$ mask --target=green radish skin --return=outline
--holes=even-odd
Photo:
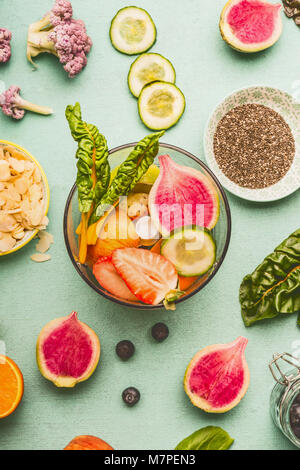
[[[138,103],[138,109],[140,117],[145,126],[152,130],[166,130],[174,126],[180,119],[184,113],[186,104],[184,95],[180,89],[173,83],[161,81],[155,81],[146,85],[142,90],[139,96]],[[165,104],[164,108],[166,115],[161,115],[163,109],[161,105],[159,106],[159,102],[161,103],[162,99],[165,100]],[[166,98],[167,96],[173,100],[166,104]],[[158,103],[154,103],[156,99]]]
[[[127,79],[129,90],[136,98],[138,98],[143,87],[155,81],[164,81],[175,84],[176,78],[176,72],[171,62],[163,56],[157,53],[144,53],[135,60],[131,65]],[[142,73],[146,74],[148,71],[148,77],[141,77]]]
[[[110,32],[109,32],[111,43],[116,50],[127,55],[135,55],[143,53],[150,49],[156,41],[157,33],[155,25],[151,17],[147,11],[141,8],[133,6],[121,8],[111,21]],[[137,41],[131,40],[131,45],[122,35],[122,27],[129,29],[135,29],[138,25],[141,29],[145,28],[144,37],[142,37]],[[143,35],[143,31],[140,31],[141,36]],[[132,23],[136,21],[136,24]]]
[[[161,254],[166,258],[173,263],[176,269],[178,274],[183,277],[191,277],[200,276],[206,273],[211,269],[215,262],[216,258],[216,245],[210,231],[205,228],[194,225],[190,226],[187,226],[183,228],[178,228],[173,231],[168,239],[166,239],[162,242],[161,249]],[[189,266],[188,262],[186,268],[173,255],[167,252],[169,244],[169,250],[170,248],[170,243],[174,242],[177,235],[180,236],[184,232],[191,232],[195,233],[198,232],[202,232],[206,240],[206,241],[210,242],[211,248],[213,248],[213,253],[204,269],[192,272],[187,272]],[[180,241],[180,237],[178,240]]]

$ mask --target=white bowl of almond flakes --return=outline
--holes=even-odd
[[[47,215],[50,198],[50,194],[48,182],[45,174],[42,168],[38,162],[28,151],[13,143],[4,140],[0,140],[0,256],[15,252],[31,241],[37,234],[41,230],[45,229],[48,223]]]

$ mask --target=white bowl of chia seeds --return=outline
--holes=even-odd
[[[292,96],[281,90],[269,87],[255,86],[236,91],[224,99],[215,109],[209,118],[204,137],[204,145],[206,160],[211,169],[225,188],[232,193],[244,199],[259,202],[269,202],[284,198],[300,188],[300,104],[294,100]]]

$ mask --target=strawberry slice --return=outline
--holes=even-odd
[[[115,250],[112,255],[112,263],[131,291],[138,299],[145,303],[154,305],[159,304],[170,290],[176,289],[178,281],[178,275],[172,263],[162,256],[145,249],[137,248],[125,248]]]
[[[129,289],[126,284],[116,271],[110,257],[100,257],[97,262],[93,266],[93,273],[95,277],[101,286],[105,289],[112,294],[125,300],[133,301],[137,301],[137,299],[134,295]]]

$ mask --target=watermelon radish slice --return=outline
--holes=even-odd
[[[282,31],[282,22],[280,12],[282,7],[280,3],[276,4],[263,0],[229,0],[222,11],[220,21],[220,29],[223,39],[232,47],[240,51],[249,53],[256,52],[269,48],[279,39]]]
[[[207,412],[220,413],[226,412],[233,408],[238,404],[245,394],[248,388],[250,378],[248,366],[245,359],[245,350],[248,340],[243,337],[238,337],[234,342],[226,344],[218,344],[207,347],[197,353],[188,366],[185,374],[184,383],[185,390],[193,404]]]
[[[126,284],[121,277],[117,272],[111,260],[111,257],[101,257],[93,267],[93,273],[100,285],[109,292],[118,297],[125,300],[132,301],[138,301],[134,294],[130,291]]]
[[[156,305],[163,301],[168,294],[176,295],[176,290],[178,282],[178,276],[173,264],[161,255],[142,248],[125,248],[115,250],[112,255],[112,261],[116,269],[130,290],[138,299],[147,304]]]
[[[93,373],[98,363],[100,355],[100,343],[98,338],[94,331],[84,323],[78,320],[77,313],[73,311],[69,316],[56,319],[47,324],[42,330],[38,338],[37,345],[37,361],[41,374],[47,379],[51,381],[58,387],[73,387],[78,383],[87,380]]]
[[[148,202],[151,218],[154,224],[164,237],[168,237],[171,232],[175,229],[190,225],[196,225],[211,229],[216,225],[219,215],[219,198],[213,183],[201,172],[192,168],[180,165],[174,162],[169,155],[159,156],[160,168],[160,173],[150,192]]]

